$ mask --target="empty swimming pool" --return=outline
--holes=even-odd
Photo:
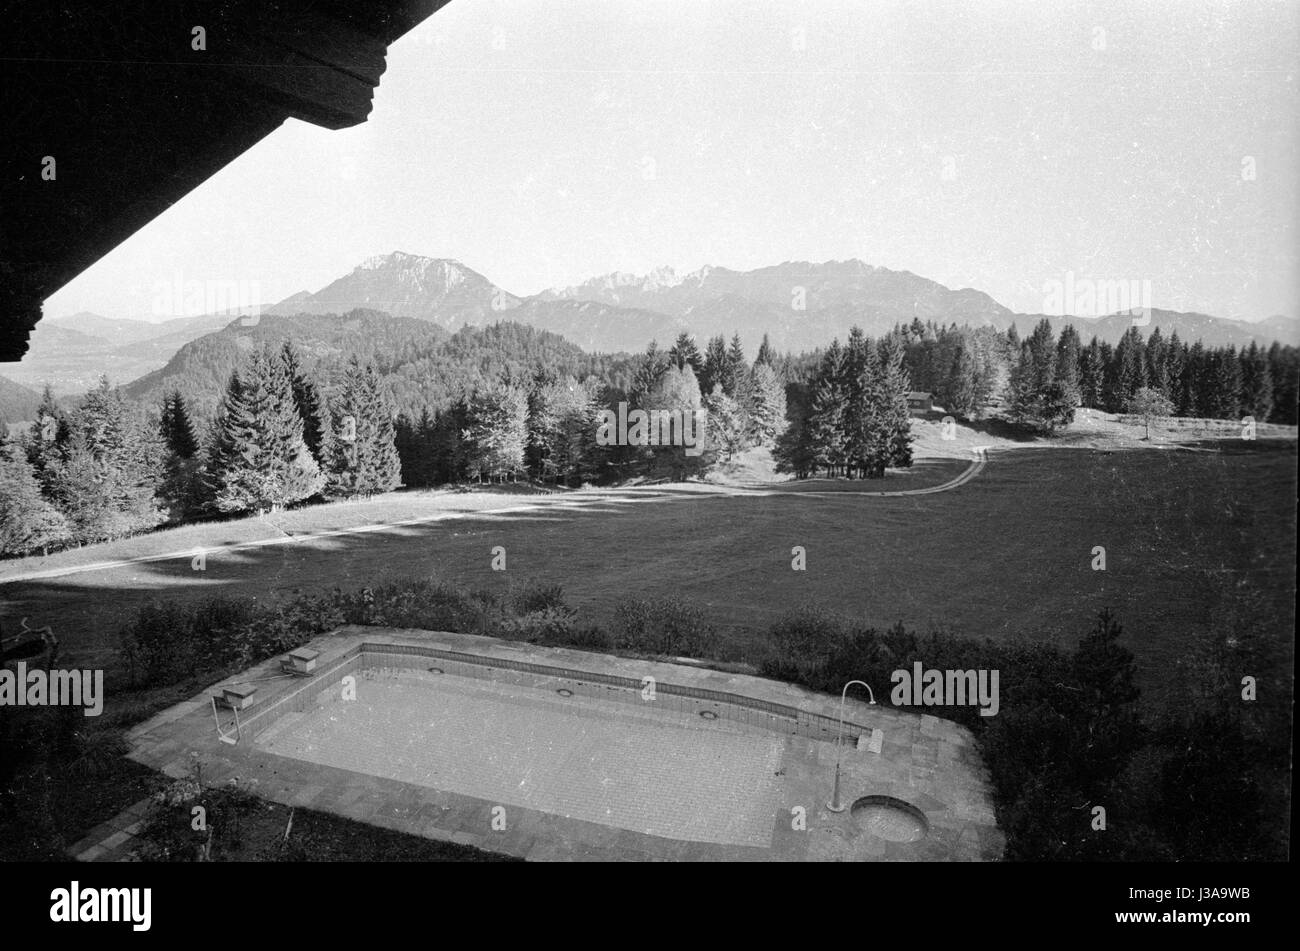
[[[414,670],[378,672],[364,669],[357,678],[356,699],[343,699],[344,691],[331,687],[313,710],[285,714],[256,739],[267,752],[529,809],[662,837],[734,845],[769,846],[781,792],[777,782],[785,742],[779,734],[747,730],[723,721],[703,721],[697,727],[654,711],[594,698],[561,695],[544,689]]]
[[[288,658],[271,658],[131,728],[131,758],[176,777],[192,775],[198,761],[207,785],[238,784],[261,798],[338,815],[358,822],[535,860],[843,860],[997,858],[1002,847],[965,730],[939,719],[850,702],[839,745],[840,701],[776,681],[693,666],[500,641],[471,635],[351,626],[320,637]],[[842,797],[855,808],[836,813],[824,807],[840,764]]]

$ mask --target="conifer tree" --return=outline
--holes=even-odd
[[[875,347],[865,336],[859,326],[851,329],[846,347],[843,372],[845,407],[844,417],[845,459],[850,475],[865,475],[874,468],[878,457],[882,454],[875,443],[880,435],[879,421],[875,415],[881,404],[879,358]]]
[[[395,488],[401,481],[400,457],[397,452],[391,405],[372,364],[362,365],[354,354],[347,365],[339,393],[330,402],[330,424],[324,450],[325,493],[332,498],[366,497]]]
[[[969,419],[975,414],[979,406],[976,376],[977,369],[971,347],[963,336],[958,336],[949,350],[950,367],[935,389],[935,395],[945,410],[958,418]]]
[[[748,375],[748,367],[738,333],[732,336],[726,355],[728,371],[728,376],[723,380],[725,392],[743,404],[742,391],[747,387]],[[731,388],[727,389],[727,383],[731,383]]]
[[[1054,380],[1060,386],[1063,396],[1074,406],[1080,405],[1082,398],[1079,374],[1079,358],[1081,347],[1080,337],[1073,325],[1068,324],[1063,328],[1056,345],[1056,360],[1054,368]]]
[[[38,552],[45,553],[51,548],[63,544],[69,538],[69,527],[63,515],[43,497],[33,469],[22,447],[14,443],[6,443],[0,450],[0,554],[18,556]]]
[[[901,340],[893,336],[887,336],[882,340],[878,349],[880,364],[880,384],[877,391],[880,402],[873,415],[878,419],[881,430],[879,444],[884,455],[883,464],[877,468],[882,475],[884,467],[907,468],[912,465],[912,450],[911,418],[907,400],[911,382],[904,364],[904,350]]]
[[[727,353],[725,340],[720,334],[708,340],[702,370],[699,376],[699,382],[702,393],[711,394],[715,386],[720,386],[725,393],[734,395],[735,383]]]
[[[1017,360],[1011,370],[1008,386],[1009,395],[1008,404],[1008,415],[1013,422],[1021,425],[1028,424],[1035,416],[1037,393],[1032,355],[1027,341],[1021,345]]]
[[[758,353],[756,357],[754,366],[765,365],[773,367],[774,355],[771,348],[768,336],[765,332]]]
[[[663,375],[673,363],[664,352],[659,350],[656,342],[652,340],[638,360],[633,376],[630,395],[634,404],[640,406],[653,390]]]
[[[1176,330],[1170,336],[1166,349],[1165,366],[1165,372],[1168,388],[1166,394],[1175,406],[1175,412],[1181,412],[1180,401],[1182,397],[1184,386],[1184,375],[1186,371],[1187,347],[1179,338]]]
[[[751,376],[752,409],[750,420],[751,439],[757,444],[773,448],[787,425],[785,387],[768,362],[755,363]]]
[[[808,478],[816,468],[817,462],[812,446],[811,413],[811,386],[806,383],[792,383],[786,389],[788,405],[788,426],[777,439],[773,452],[777,471],[793,473],[798,479]]]
[[[1265,351],[1252,341],[1249,347],[1241,354],[1242,398],[1242,413],[1253,416],[1257,422],[1267,421],[1273,413],[1273,387],[1269,361]]]
[[[105,375],[97,387],[87,393],[78,409],[68,418],[68,438],[50,472],[50,496],[68,519],[74,540],[81,544],[118,538],[158,524],[166,517],[155,496],[162,479],[165,452],[160,433],[110,385]]]
[[[198,450],[198,445],[185,401],[178,389],[164,397],[161,409],[161,433],[169,451],[182,459],[190,459]]]
[[[694,374],[698,377],[703,367],[703,361],[693,338],[688,332],[684,331],[679,334],[668,356],[678,368],[689,366]]]
[[[208,468],[208,478],[215,507],[224,512],[272,511],[315,495],[324,487],[325,479],[303,438],[303,422],[293,398],[292,385],[282,355],[265,347],[253,351],[243,369],[232,374],[214,425],[214,436]]]
[[[1211,410],[1209,401],[1212,384],[1210,377],[1206,351],[1199,338],[1189,347],[1184,373],[1184,394],[1178,410],[1180,415],[1191,417],[1209,417]]]
[[[1147,386],[1167,397],[1170,393],[1168,345],[1160,328],[1155,326],[1147,339],[1144,350]]]
[[[328,411],[323,397],[316,383],[305,374],[297,352],[290,341],[284,341],[282,355],[290,379],[295,406],[303,423],[303,439],[314,459],[320,464],[323,460],[322,448],[328,417]]]
[[[45,491],[50,492],[50,475],[52,467],[59,459],[62,448],[66,443],[69,435],[67,417],[56,401],[51,387],[48,383],[44,385],[42,397],[28,435],[28,458],[33,467],[34,475]]]
[[[1219,419],[1237,419],[1240,415],[1242,380],[1241,366],[1234,346],[1214,350],[1211,360],[1211,370],[1212,382],[1208,404],[1208,417]]]
[[[1104,366],[1101,347],[1095,335],[1088,346],[1080,353],[1080,367],[1079,376],[1081,405],[1098,409],[1102,407],[1102,395],[1104,376]]]
[[[1116,346],[1115,357],[1117,365],[1115,400],[1120,408],[1127,405],[1141,387],[1147,386],[1145,347],[1140,330],[1136,327],[1130,327]]]
[[[845,354],[838,340],[834,340],[823,357],[812,387],[809,421],[809,444],[816,465],[826,469],[828,475],[834,475],[847,461],[846,451],[847,445],[846,410],[847,396]]]

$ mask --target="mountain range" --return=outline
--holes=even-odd
[[[976,288],[953,289],[909,272],[876,267],[860,261],[792,262],[746,271],[710,266],[683,275],[666,266],[644,275],[613,273],[525,297],[510,292],[461,262],[397,252],[368,259],[316,292],[301,291],[264,310],[264,317],[333,316],[361,309],[433,325],[445,332],[508,321],[560,336],[589,352],[636,352],[655,339],[665,349],[683,330],[694,336],[701,350],[707,337],[737,333],[751,356],[765,333],[776,350],[796,352],[823,346],[858,325],[870,336],[916,320],[1018,329],[1025,336],[1044,315],[1015,313]],[[42,321],[33,333],[31,350],[21,363],[0,364],[0,374],[34,391],[49,381],[57,394],[81,394],[104,372],[117,382],[139,381],[129,389],[150,392],[165,378],[182,376],[179,366],[195,359],[213,369],[225,365],[240,322],[231,313],[179,318],[160,323],[104,317],[86,312]],[[1209,346],[1290,343],[1300,340],[1300,321],[1278,315],[1254,324],[1201,314],[1152,309],[1142,333],[1155,329]],[[1097,317],[1048,316],[1055,331],[1072,323],[1086,342],[1094,336],[1114,344],[1135,321],[1128,313]],[[354,334],[332,335],[313,322],[311,337],[346,346],[363,346]],[[196,356],[189,346],[210,336],[215,339]],[[291,321],[267,332],[294,329]],[[201,389],[214,385],[205,372]]]
[[[270,308],[269,314],[342,313],[357,307],[430,321],[449,329],[508,320],[561,335],[587,350],[640,351],[653,338],[665,347],[683,330],[701,342],[710,336],[739,334],[747,349],[754,349],[765,333],[778,350],[798,351],[824,345],[857,325],[872,336],[914,319],[1007,329],[1014,323],[1024,334],[1044,315],[1015,313],[978,289],[953,289],[906,271],[895,271],[858,261],[790,262],[745,272],[710,266],[681,276],[667,266],[645,275],[610,273],[571,287],[550,289],[529,297],[515,295],[458,261],[395,252],[369,259],[317,293],[301,292]],[[1213,346],[1295,341],[1300,335],[1300,322],[1277,316],[1255,324],[1201,314],[1152,309],[1144,334],[1153,327]],[[1072,323],[1086,341],[1095,335],[1114,344],[1133,323],[1132,315],[1116,314],[1102,317],[1048,316],[1055,330]]]

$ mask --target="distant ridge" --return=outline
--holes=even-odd
[[[895,271],[856,260],[820,262],[789,261],[744,272],[710,265],[684,274],[665,266],[641,275],[615,271],[568,287],[549,289],[528,297],[515,295],[459,261],[397,251],[368,258],[317,292],[299,291],[262,312],[269,317],[339,314],[362,310],[429,323],[448,332],[509,322],[558,335],[589,352],[638,352],[653,339],[666,349],[682,331],[693,335],[701,347],[710,336],[739,334],[746,351],[752,355],[765,334],[779,351],[800,352],[845,339],[854,325],[875,336],[916,320],[1004,330],[1014,324],[1024,337],[1043,315],[1015,313],[976,288],[951,288],[907,271]],[[40,322],[33,335],[31,351],[21,363],[0,365],[0,373],[37,392],[48,379],[59,395],[84,393],[105,372],[116,384],[129,382],[161,368],[186,344],[224,330],[238,319],[229,314],[179,318],[159,323],[82,313]],[[1300,320],[1276,314],[1254,324],[1197,313],[1152,309],[1140,329],[1211,346],[1300,343]],[[1055,332],[1072,323],[1083,338],[1115,343],[1136,321],[1127,313],[1100,317],[1048,316]]]
[[[834,337],[844,338],[855,324],[873,336],[915,320],[1029,330],[1043,315],[1017,314],[976,288],[953,289],[907,271],[895,271],[856,260],[821,262],[792,261],[748,271],[709,266],[684,274],[664,266],[641,275],[615,271],[569,287],[548,289],[525,299],[510,293],[455,259],[430,258],[398,251],[368,259],[315,294],[298,293],[269,309],[269,314],[341,313],[359,306],[429,321],[451,330],[465,325],[480,326],[507,319],[561,335],[584,348],[611,351],[641,351],[652,338],[666,346],[683,330],[700,340],[719,334],[728,338],[736,332],[751,351],[766,333],[776,349],[798,351],[828,344]],[[1280,316],[1255,324],[1192,313],[1152,310],[1148,327],[1213,346],[1300,340],[1300,323]],[[1095,335],[1114,344],[1134,322],[1129,314],[1100,317],[1048,317],[1056,330],[1072,323],[1086,340]]]

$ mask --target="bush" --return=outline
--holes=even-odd
[[[348,594],[335,594],[334,602],[346,623],[367,625],[402,627],[469,633],[480,633],[483,626],[485,612],[496,606],[496,596],[483,592],[470,592],[458,587],[426,579],[407,579]]]
[[[707,658],[715,651],[718,639],[714,628],[706,621],[702,609],[675,598],[626,599],[615,608],[617,631],[614,644],[619,648],[644,653]]]
[[[193,605],[151,602],[142,606],[136,618],[120,631],[121,652],[134,685],[156,685],[180,682],[187,678],[247,666],[296,647],[343,623],[343,616],[330,599],[301,598],[282,606],[264,606],[252,599],[211,598]]]
[[[566,607],[551,607],[529,612],[518,617],[505,619],[500,623],[498,633],[508,639],[551,645],[568,644],[571,639],[576,613]]]
[[[202,786],[199,763],[195,760],[189,776],[163,784],[155,793],[138,837],[141,844],[136,854],[142,862],[166,862],[223,861],[235,856],[244,845],[244,825],[257,812],[273,808],[249,791],[234,784],[218,788]],[[204,811],[203,829],[193,829],[194,807],[201,807]]]
[[[780,618],[772,627],[767,638],[768,656],[761,665],[761,669],[767,676],[809,684],[825,682],[825,668],[832,652],[841,647],[849,636],[846,620],[837,614],[809,604],[797,608]]]
[[[514,608],[517,613],[523,615],[555,609],[570,611],[565,603],[563,593],[563,587],[559,585],[545,585],[538,582],[534,582],[527,585],[523,591],[515,597]]]

